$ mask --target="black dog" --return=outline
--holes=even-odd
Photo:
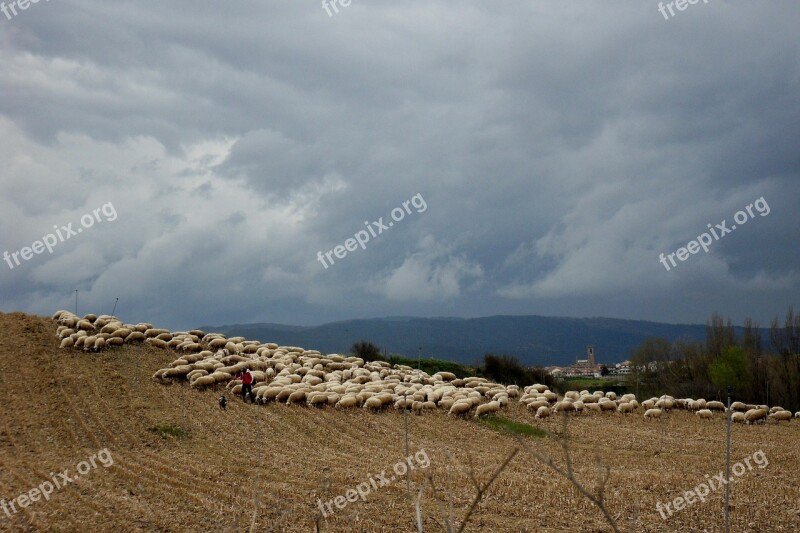
[[[220,396],[219,401],[219,406],[222,410],[226,410],[227,402],[225,396]]]

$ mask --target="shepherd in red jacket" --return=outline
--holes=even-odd
[[[241,390],[243,401],[247,402],[247,394],[249,393],[252,400],[252,391],[253,377],[249,370],[250,369],[244,369],[241,379],[242,379],[242,390]]]

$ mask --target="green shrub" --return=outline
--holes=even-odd
[[[153,432],[159,435],[160,437],[165,439],[169,437],[180,439],[184,438],[189,435],[183,428],[171,423],[161,423],[149,428],[149,431]]]

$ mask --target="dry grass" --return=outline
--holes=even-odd
[[[278,405],[256,407],[233,398],[225,413],[217,407],[218,391],[195,391],[184,385],[163,386],[150,380],[151,373],[172,361],[175,354],[142,346],[89,355],[58,349],[54,323],[47,318],[0,313],[0,498],[11,499],[48,479],[48,473],[74,469],[76,464],[107,446],[116,464],[90,472],[86,477],[8,519],[0,510],[0,531],[250,531],[314,531],[317,497],[327,501],[392,466],[404,456],[402,412],[372,414]],[[641,415],[624,417],[616,414],[574,418],[570,424],[575,475],[592,488],[602,474],[595,465],[596,450],[612,471],[605,491],[608,508],[620,524],[626,524],[639,503],[638,531],[722,531],[723,490],[663,521],[655,510],[656,502],[674,498],[724,467],[724,423],[721,415],[709,423],[681,411],[668,418],[662,454],[659,450],[660,422],[646,422]],[[413,479],[412,492],[415,497],[425,474],[431,475],[436,492],[427,483],[421,500],[425,531],[443,531],[450,504],[458,528],[476,492],[470,481],[470,464],[478,481],[484,482],[517,445],[514,434],[468,420],[455,419],[437,411],[409,417],[411,452],[425,448],[432,465]],[[464,531],[610,531],[600,512],[568,483],[525,453],[518,453],[485,493]],[[746,473],[732,488],[732,531],[796,531],[800,526],[800,422],[733,428],[732,463],[761,449],[770,462],[767,468]],[[414,502],[406,496],[404,481],[378,490],[321,521],[322,531],[371,532],[416,531]],[[502,416],[558,433],[560,420],[537,421],[515,403]],[[560,461],[559,443],[533,436],[524,438],[534,448]],[[175,427],[189,434],[175,439]]]

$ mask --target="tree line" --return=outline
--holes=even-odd
[[[739,335],[730,320],[715,313],[706,324],[706,342],[669,341],[663,338],[648,338],[634,352],[631,359],[631,373],[626,377],[629,390],[639,390],[642,397],[669,394],[674,396],[726,400],[728,387],[732,387],[732,398],[748,403],[778,405],[793,411],[800,410],[800,317],[790,306],[782,323],[777,317],[773,319],[768,331],[762,330],[757,322],[747,318]]]

